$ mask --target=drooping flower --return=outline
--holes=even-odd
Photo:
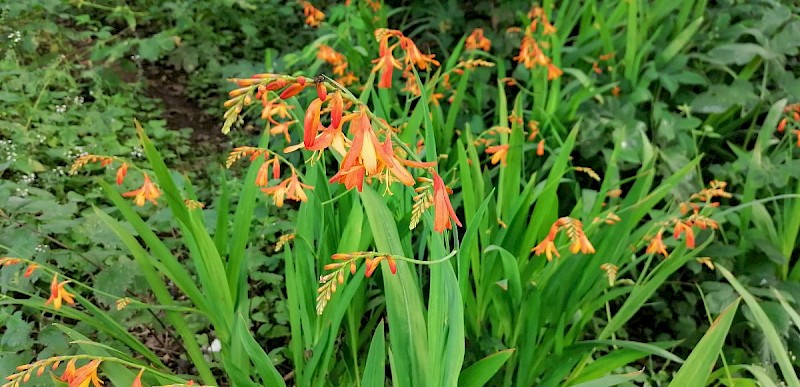
[[[481,28],[475,28],[467,38],[465,42],[465,48],[468,50],[475,50],[479,49],[487,52],[490,51],[491,45],[491,41],[484,36],[484,30]]]
[[[663,241],[663,229],[660,229],[655,236],[651,238],[646,251],[647,254],[661,254],[665,257],[670,256]]]
[[[138,189],[121,194],[124,197],[134,197],[134,204],[138,206],[144,206],[146,200],[151,202],[154,206],[158,204],[156,199],[160,197],[161,193],[157,187],[151,181],[148,175],[144,173],[144,181],[142,186]]]
[[[409,38],[402,36],[400,38],[400,46],[406,52],[405,61],[407,66],[414,66],[421,70],[427,70],[429,66],[440,66],[439,62],[434,59],[435,55],[433,54],[422,54],[414,42]]]
[[[313,186],[300,182],[299,178],[293,169],[291,176],[277,185],[272,187],[262,188],[262,190],[265,194],[273,196],[273,201],[276,206],[281,207],[286,199],[290,200],[306,202],[308,199],[303,189],[313,189]]]
[[[394,69],[402,69],[402,65],[393,55],[393,46],[389,48],[388,39],[390,35],[386,35],[380,42],[380,54],[379,58],[372,61],[375,65],[373,68],[372,72],[376,72],[380,71],[380,78],[378,86],[380,88],[391,88],[393,73]]]
[[[498,162],[502,162],[502,165],[505,166],[507,165],[507,160],[506,160],[509,148],[509,144],[505,144],[499,145],[490,146],[486,148],[485,152],[492,155],[491,159],[491,163],[495,166]]]
[[[682,234],[686,233],[685,240],[685,244],[687,248],[695,248],[695,237],[694,232],[690,225],[680,220],[676,220],[675,225],[673,231],[673,236],[675,240],[678,240]]]
[[[128,164],[124,161],[121,166],[118,169],[116,173],[116,181],[117,185],[121,185],[122,184],[127,173],[128,168]]]
[[[433,196],[434,216],[434,231],[441,233],[446,229],[452,229],[451,220],[460,227],[462,226],[453,208],[449,198],[449,189],[444,183],[441,177],[433,170],[433,188],[434,192]]]
[[[75,303],[73,297],[64,287],[69,281],[58,282],[58,274],[55,274],[51,283],[51,294],[45,305],[53,304],[56,310],[60,309],[62,302],[72,305]]]
[[[34,263],[30,263],[26,269],[24,276],[25,278],[29,278],[35,271],[39,266],[38,264]]]
[[[564,230],[567,236],[571,241],[570,248],[570,252],[574,254],[580,252],[584,254],[591,254],[595,253],[595,249],[584,233],[583,228],[583,224],[579,220],[568,217],[561,217],[551,227],[546,238],[531,250],[537,255],[546,254],[548,261],[552,260],[553,253],[557,257],[561,257],[554,243],[556,236],[559,231]]]

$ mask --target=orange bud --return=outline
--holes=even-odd
[[[236,81],[237,85],[241,87],[245,87],[253,85],[260,81],[256,80],[258,79],[240,79]]]
[[[788,122],[787,118],[783,118],[779,123],[777,127],[777,131],[782,133],[782,131],[783,133]]]
[[[392,274],[396,274],[397,270],[397,267],[396,262],[392,257],[388,256],[387,255],[387,259],[389,266],[390,270]]]
[[[337,130],[342,120],[343,110],[343,100],[341,94],[337,91],[334,95],[332,99],[331,106],[331,127]]]
[[[799,114],[796,110],[793,114],[793,119],[796,121],[800,121],[800,112]]]
[[[306,82],[306,78],[305,78],[301,76],[299,78],[298,76],[296,82],[302,86],[305,86]]]
[[[266,85],[266,90],[273,91],[280,89],[286,86],[287,85],[287,81],[283,79],[278,79]]]
[[[304,89],[304,85],[298,84],[300,83],[295,83],[290,86],[283,91],[280,95],[281,100],[282,99],[287,99],[292,97],[298,94]]]
[[[274,179],[278,179],[280,176],[280,163],[277,157],[277,155],[276,154],[273,160],[273,168],[272,170]]]
[[[543,156],[545,151],[544,147],[545,143],[544,140],[540,140],[540,141],[537,146],[536,155],[539,156]]]
[[[122,184],[127,173],[128,165],[127,163],[123,163],[118,169],[116,173],[116,181],[117,185],[121,185]]]
[[[323,82],[318,82],[316,88],[318,97],[321,101],[325,102],[327,98],[327,89]]]
[[[239,96],[251,90],[250,89],[249,87],[243,87],[241,88],[235,89],[230,91],[229,94],[230,97],[234,97]]]

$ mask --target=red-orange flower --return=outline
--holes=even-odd
[[[481,28],[475,28],[472,32],[467,38],[465,42],[465,48],[468,50],[474,50],[479,49],[485,51],[490,51],[491,45],[491,41],[484,36],[484,30]]]
[[[434,210],[434,231],[441,233],[446,229],[452,229],[451,219],[457,226],[461,227],[462,225],[457,217],[450,201],[448,193],[449,189],[444,183],[440,176],[433,170],[433,184],[434,196],[433,200]]]
[[[60,309],[63,301],[71,305],[75,303],[73,297],[64,287],[69,281],[58,282],[58,274],[55,274],[51,283],[51,294],[45,305],[53,304],[56,310]]]
[[[503,167],[504,166],[508,165],[506,160],[509,148],[509,144],[504,144],[502,145],[496,145],[487,147],[485,151],[488,154],[492,154],[491,161],[492,164],[495,165],[499,162],[502,162]]]
[[[663,229],[659,230],[655,237],[651,238],[648,246],[646,250],[646,254],[661,254],[665,257],[670,256],[666,249],[666,247],[663,241]]]
[[[375,65],[372,72],[380,71],[380,78],[378,86],[380,88],[390,88],[392,83],[393,72],[395,68],[402,69],[402,66],[398,60],[393,57],[393,46],[389,48],[388,41],[389,35],[385,35],[380,43],[380,57],[372,61]]]
[[[38,264],[34,263],[30,263],[26,269],[25,274],[24,272],[24,277],[29,278],[35,271],[39,266]]]
[[[545,152],[545,142],[542,138],[537,145],[536,154],[538,156],[543,156]]]
[[[143,206],[146,200],[150,201],[152,204],[157,205],[157,201],[156,199],[160,197],[161,193],[157,187],[151,181],[148,175],[144,173],[144,181],[142,186],[138,189],[121,194],[124,197],[134,197],[134,204],[138,206]]]
[[[348,190],[354,188],[361,192],[363,188],[363,183],[366,171],[363,165],[356,165],[347,169],[342,168],[328,181],[331,183],[337,182],[343,184]]]

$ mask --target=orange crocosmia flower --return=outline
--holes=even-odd
[[[161,193],[157,187],[152,183],[148,175],[144,173],[144,181],[142,186],[138,189],[121,194],[124,197],[134,197],[134,204],[138,206],[144,206],[146,200],[150,201],[152,204],[157,205],[157,201],[156,199],[160,197]]]
[[[552,80],[557,78],[563,75],[563,71],[548,61],[547,68],[547,78],[548,80]]]
[[[570,246],[570,251],[574,254],[580,251],[581,253],[586,254],[592,254],[596,252],[592,244],[591,243],[582,231],[580,231],[573,237],[572,242]]]
[[[282,207],[285,199],[306,202],[307,200],[307,196],[304,191],[304,189],[312,189],[314,187],[300,182],[298,177],[294,171],[292,171],[292,175],[277,185],[272,187],[262,188],[263,193],[273,196],[273,201],[276,206]]]
[[[377,153],[380,146],[376,135],[371,125],[370,119],[363,110],[353,118],[350,123],[350,132],[353,136],[352,144],[342,163],[341,170],[348,170],[357,164],[364,165],[367,175],[373,175],[379,172],[379,166]]]
[[[306,18],[305,21],[306,24],[312,27],[317,27],[324,20],[325,14],[315,7],[310,3],[306,1],[300,1],[303,7],[303,11]]]
[[[553,240],[547,238],[542,241],[535,247],[531,250],[537,255],[546,254],[547,261],[552,261],[553,255],[560,258],[560,254],[557,249],[555,245]]]
[[[508,165],[506,160],[508,152],[509,146],[508,144],[499,145],[491,146],[487,147],[485,151],[488,154],[492,154],[491,161],[492,164],[495,165],[499,162],[502,162],[503,167],[504,166]]]
[[[446,229],[452,229],[451,219],[458,227],[463,226],[456,215],[449,198],[448,189],[439,175],[434,170],[433,175],[433,184],[434,196],[433,200],[434,210],[434,231],[441,233]]]
[[[439,62],[433,59],[436,55],[432,54],[422,54],[414,42],[409,38],[401,36],[400,41],[401,48],[406,51],[405,61],[408,66],[415,66],[421,70],[427,70],[429,66],[440,66]]]
[[[650,254],[660,254],[666,257],[669,257],[669,253],[667,251],[667,247],[664,243],[664,230],[658,230],[658,233],[650,240],[650,244],[647,245],[647,250],[645,250],[645,253]]]
[[[288,121],[279,123],[270,127],[269,131],[270,135],[283,134],[287,142],[291,142],[291,138],[289,134],[289,127],[293,124],[297,122],[296,120],[291,120],[293,121]]]
[[[542,138],[537,145],[536,154],[538,156],[543,156],[545,152],[545,142]]]
[[[45,305],[53,304],[56,310],[60,309],[63,301],[71,305],[75,303],[73,297],[64,287],[69,281],[58,282],[58,274],[55,274],[51,283],[51,294]]]
[[[304,122],[304,144],[306,148],[312,147],[320,125],[320,119],[321,107],[323,102],[320,98],[316,98],[310,103],[305,115]]]
[[[102,361],[98,359],[94,359],[85,365],[67,374],[66,370],[63,376],[62,374],[61,380],[69,383],[69,387],[88,387],[90,383],[95,387],[99,387],[103,385],[103,382],[99,378],[97,374],[98,368]]]
[[[407,186],[414,186],[414,178],[410,173],[403,165],[403,163],[408,161],[398,158],[394,152],[391,138],[389,135],[378,149],[378,156],[382,164],[391,174],[399,182]]]
[[[366,171],[362,165],[356,165],[348,169],[341,169],[328,181],[331,183],[337,182],[343,184],[348,190],[355,187],[360,193],[363,188],[363,183]]]
[[[124,162],[123,163],[118,169],[116,173],[116,181],[117,185],[121,185],[122,184],[127,173],[128,168],[128,164]]]
[[[786,126],[788,122],[788,118],[783,118],[779,123],[776,129],[777,129],[777,131],[781,133],[784,132]]]
[[[685,240],[685,244],[687,248],[695,248],[695,237],[694,232],[690,225],[682,221],[678,220],[675,224],[673,231],[673,236],[677,241],[684,232],[686,235]]]
[[[355,83],[359,81],[358,77],[357,77],[351,72],[347,72],[346,74],[336,80],[344,86],[348,86]]]
[[[321,151],[329,147],[334,150],[342,156],[346,155],[346,151],[349,141],[343,134],[341,126],[335,127],[331,126],[315,137],[312,146],[306,148],[312,151]]]
[[[475,28],[472,32],[467,38],[465,42],[465,48],[468,50],[475,50],[479,49],[487,52],[490,51],[491,45],[491,41],[484,36],[484,30],[481,28]]]
[[[393,55],[393,50],[388,45],[388,37],[391,36],[387,34],[380,42],[380,57],[371,62],[376,64],[371,72],[375,72],[380,71],[380,78],[378,86],[380,88],[390,88],[392,83],[393,72],[395,68],[402,69],[402,65]]]
[[[266,186],[269,184],[269,180],[270,164],[272,163],[272,159],[268,161],[263,163],[258,169],[255,181],[256,186]]]

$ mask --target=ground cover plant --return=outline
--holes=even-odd
[[[501,386],[722,385],[800,386],[797,375],[800,329],[797,240],[800,224],[800,88],[797,65],[800,8],[775,2],[484,2],[423,7],[370,0],[335,3],[242,1],[101,3],[41,1],[30,7],[3,5],[2,104],[0,280],[0,367],[8,385],[286,385]],[[194,132],[176,130],[168,99],[147,84],[176,85],[180,73],[188,106],[218,114],[212,121],[222,137],[198,137],[203,120],[192,120]],[[159,66],[172,69],[153,81],[146,74]],[[227,71],[227,96],[214,84]]]

